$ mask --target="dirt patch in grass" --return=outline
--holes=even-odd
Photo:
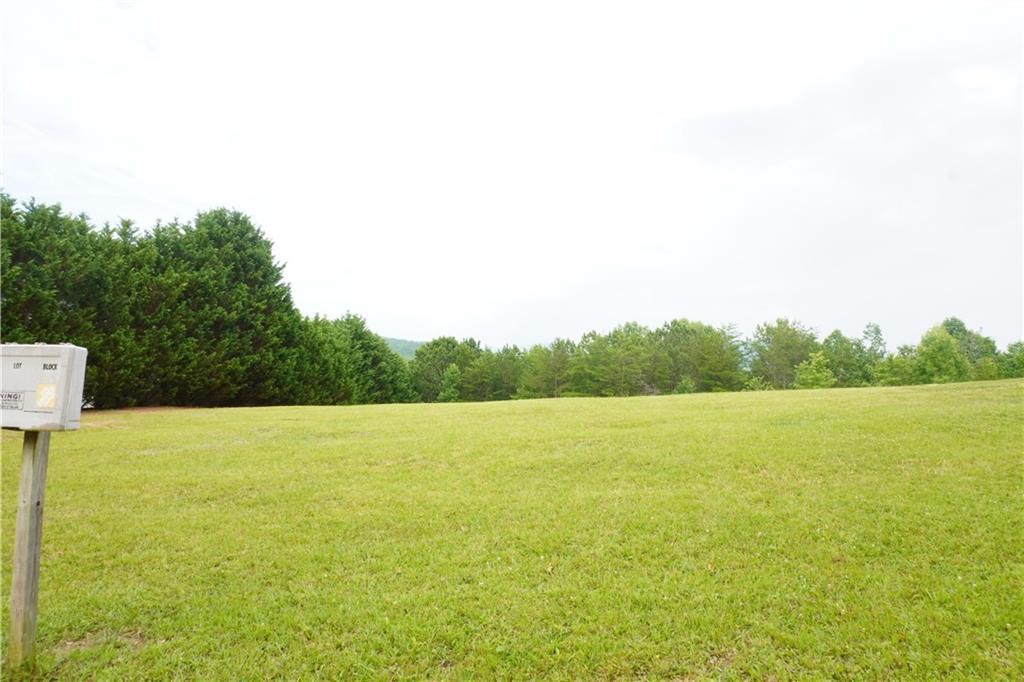
[[[139,648],[145,644],[146,640],[141,631],[137,629],[133,629],[117,635],[117,642],[134,649]]]
[[[68,639],[61,642],[54,648],[54,652],[60,659],[75,652],[90,649],[108,642],[113,642],[119,645],[134,649],[140,648],[146,643],[146,639],[140,629],[132,629],[121,633],[112,638],[99,633],[90,633],[78,639]]]
[[[731,649],[718,651],[709,656],[706,663],[709,668],[714,670],[723,671],[729,668],[737,654],[737,650],[734,648]]]
[[[93,648],[100,639],[98,634],[92,633],[78,639],[67,639],[58,644],[54,649],[54,653],[61,658],[77,651]]]

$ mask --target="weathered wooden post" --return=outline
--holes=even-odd
[[[79,427],[87,350],[70,344],[49,345],[2,344],[0,348],[0,426],[24,431],[21,472],[13,553],[8,663],[13,668],[33,659],[37,617],[44,494],[51,431],[73,430]]]
[[[11,614],[11,627],[9,633],[9,661],[13,667],[33,657],[37,614],[37,605],[44,491],[50,432],[26,431],[24,435],[21,473],[14,544],[10,610]]]

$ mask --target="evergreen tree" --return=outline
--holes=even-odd
[[[417,349],[409,368],[413,386],[421,400],[425,402],[434,402],[438,397],[443,387],[443,377],[449,366],[455,363],[461,374],[482,352],[480,345],[475,339],[464,339],[461,343],[453,337],[439,337],[422,345]]]
[[[165,360],[162,367],[153,368],[152,384],[175,404],[202,405],[249,405],[279,402],[291,393],[302,317],[294,309],[288,285],[282,281],[281,266],[274,261],[271,244],[243,213],[219,209],[199,214],[193,224],[172,224],[155,228],[152,233],[154,282],[145,308],[151,309],[152,323],[143,330],[142,341],[151,355]]]
[[[484,349],[469,365],[462,375],[460,395],[461,400],[479,401],[506,400],[516,394],[522,367],[523,353],[515,346],[507,346],[496,352]]]
[[[515,397],[522,398],[560,397],[570,385],[570,372],[576,350],[576,343],[565,339],[557,339],[548,347],[537,345],[532,347],[522,356],[520,376]]]
[[[553,355],[552,349],[538,344],[533,346],[523,355],[522,368],[516,394],[516,398],[536,398],[553,397],[553,392],[550,387],[547,379]]]
[[[333,323],[347,346],[348,362],[347,370],[351,377],[352,393],[351,401],[356,404],[410,402],[415,396],[406,362],[388,347],[384,339],[370,331],[361,317],[349,314]]]
[[[686,380],[693,384],[695,391],[724,391],[741,389],[744,381],[742,367],[742,352],[734,331],[728,327],[716,329],[708,325],[683,319],[677,319],[665,324],[652,334],[651,362],[652,366],[649,383],[658,387],[659,392],[670,393]]]
[[[635,323],[626,323],[604,336],[593,331],[583,336],[579,344],[570,369],[570,389],[575,394],[598,396],[627,396],[650,392],[654,388],[646,378],[649,367],[649,330]]]

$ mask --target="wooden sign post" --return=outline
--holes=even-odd
[[[44,496],[50,436],[50,432],[26,431],[24,435],[13,557],[13,564],[10,609],[11,623],[9,634],[9,663],[13,668],[34,657]]]
[[[86,349],[68,344],[1,344],[0,349],[0,427],[24,431],[21,471],[13,553],[8,664],[13,669],[34,658],[39,586],[44,495],[51,432],[78,429],[80,420],[87,353]]]

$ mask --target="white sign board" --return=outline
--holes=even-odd
[[[67,344],[0,344],[0,426],[19,430],[46,431],[72,430],[79,428],[87,352],[85,348]]]

